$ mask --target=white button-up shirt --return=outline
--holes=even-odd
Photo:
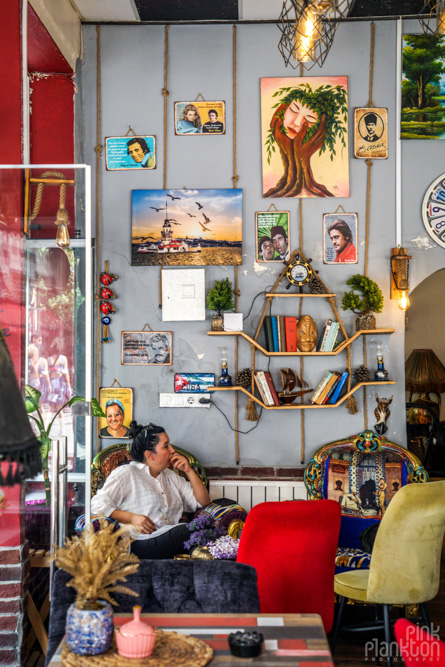
[[[157,477],[153,477],[150,473],[149,467],[143,463],[132,461],[130,463],[117,467],[107,478],[104,485],[91,500],[91,513],[110,516],[115,509],[148,516],[156,526],[156,531],[150,535],[141,535],[138,530],[132,531],[132,536],[138,539],[149,539],[169,530],[179,523],[182,513],[195,511],[201,506],[195,498],[191,484],[172,470],[168,469],[163,470]]]

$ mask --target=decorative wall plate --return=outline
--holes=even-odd
[[[445,174],[442,174],[434,180],[428,189],[424,197],[422,205],[422,219],[427,232],[434,241],[445,249]]]

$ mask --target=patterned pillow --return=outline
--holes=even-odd
[[[247,513],[245,509],[234,501],[226,498],[223,498],[215,500],[205,507],[197,510],[194,516],[194,519],[202,514],[207,514],[215,520],[215,525],[227,529],[232,521],[238,519],[242,521],[246,521]]]

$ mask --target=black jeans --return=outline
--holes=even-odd
[[[134,541],[131,545],[131,551],[142,559],[168,559],[180,553],[184,553],[184,542],[190,538],[190,533],[187,524],[180,524],[157,537],[149,539],[139,540]]]

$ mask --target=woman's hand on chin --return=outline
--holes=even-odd
[[[141,534],[149,534],[153,533],[156,529],[156,527],[149,517],[139,514],[133,514],[132,517],[131,524],[140,530]]]
[[[176,452],[171,456],[170,462],[173,468],[181,471],[186,474],[187,474],[191,471],[191,467],[186,457]]]

